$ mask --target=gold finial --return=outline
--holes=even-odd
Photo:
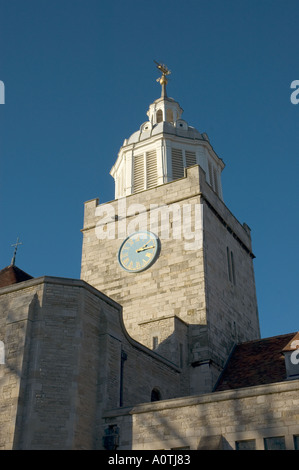
[[[170,75],[171,71],[169,70],[165,64],[159,63],[154,60],[158,69],[162,72],[162,76],[156,80],[161,84],[162,88],[162,92],[161,97],[167,97],[166,90],[166,86],[168,82],[167,78],[165,77],[168,75]]]

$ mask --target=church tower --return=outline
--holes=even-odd
[[[207,181],[222,200],[221,173],[224,167],[223,161],[217,156],[209,142],[207,134],[202,134],[192,127],[182,118],[183,110],[177,101],[167,96],[166,88],[169,71],[164,65],[159,65],[163,75],[159,80],[161,87],[161,97],[152,103],[147,112],[148,120],[141,125],[139,130],[132,134],[129,138],[125,140],[119,152],[118,157],[110,173],[115,181],[115,198],[127,196],[184,177],[184,169],[198,163],[206,173]]]
[[[224,204],[220,175],[225,165],[215,152],[207,135],[190,126],[182,117],[183,111],[178,102],[168,97],[166,88],[169,71],[165,65],[157,64],[160,71],[161,96],[149,106],[147,121],[123,143],[111,172],[115,182],[115,200],[100,205],[98,198],[85,202],[81,278],[122,305],[124,324],[129,335],[158,354],[172,361],[181,371],[181,386],[177,396],[211,392],[235,343],[260,338],[250,230],[246,224],[240,224]]]

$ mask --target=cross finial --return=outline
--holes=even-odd
[[[19,242],[19,236],[16,243],[11,245],[11,246],[15,247],[13,257],[11,262],[11,266],[14,266],[15,264],[16,255],[17,251],[19,245],[22,245],[22,242]]]

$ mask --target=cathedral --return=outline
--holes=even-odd
[[[191,126],[183,117],[183,109],[175,99],[168,97],[167,83],[170,71],[164,64],[157,64],[161,96],[149,106],[146,120],[137,131],[124,140],[110,173],[115,183],[115,200],[103,203],[97,198],[85,202],[82,232],[82,255],[80,280],[46,276],[35,278],[16,266],[15,259],[0,271],[0,450],[182,450],[250,450],[299,449],[299,334],[294,332],[269,338],[261,338],[254,275],[254,254],[249,226],[236,219],[223,200],[221,174],[225,164],[215,151],[207,134]]]

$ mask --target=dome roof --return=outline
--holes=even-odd
[[[193,140],[209,140],[206,134],[201,134],[196,128],[189,126],[185,120],[181,118],[183,111],[179,103],[172,98],[167,96],[166,89],[166,84],[162,87],[162,96],[150,104],[147,114],[149,120],[143,123],[137,131],[133,133],[130,137],[124,140],[123,145],[124,146],[135,144],[160,134],[166,134],[186,138]]]
[[[179,118],[176,122],[169,122],[163,121],[152,125],[150,121],[143,123],[139,130],[135,132],[127,139],[125,139],[123,144],[124,146],[136,143],[145,140],[161,133],[166,134],[171,134],[178,137],[183,137],[188,138],[194,140],[208,140],[207,134],[202,134],[195,128],[191,126],[188,126],[187,122]]]

